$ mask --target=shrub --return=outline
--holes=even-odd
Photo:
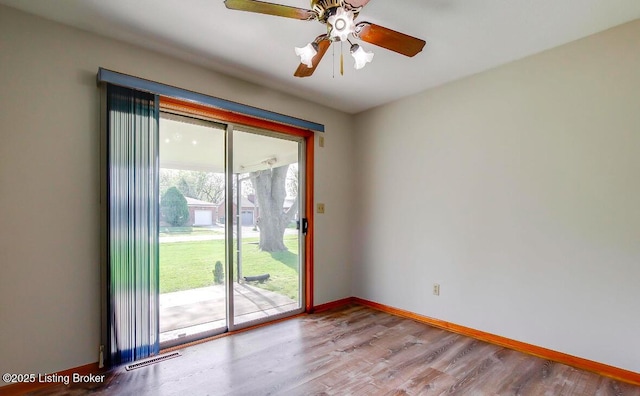
[[[175,227],[183,226],[189,221],[189,212],[186,198],[184,196],[176,187],[170,187],[161,198],[160,211],[163,218],[166,222]]]
[[[217,261],[215,264],[214,275],[214,283],[216,284],[220,284],[224,283],[224,276],[223,267],[221,261]]]

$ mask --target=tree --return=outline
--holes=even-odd
[[[198,198],[197,194],[194,191],[193,192],[189,183],[186,179],[185,177],[181,177],[177,185],[176,186],[178,189],[185,197]]]
[[[295,201],[288,211],[284,212],[284,204],[286,196],[286,182],[289,165],[263,170],[250,173],[250,177],[256,194],[260,215],[258,226],[260,230],[260,239],[259,248],[263,251],[272,252],[283,251],[287,250],[283,240],[284,232],[287,226],[294,218],[297,212],[298,202],[298,197],[297,193]]]
[[[194,196],[192,197],[205,201],[216,203],[220,203],[224,198],[225,184],[224,175],[215,173],[195,171],[191,171],[188,175],[190,179],[186,179],[189,183],[190,189]]]
[[[296,163],[290,165],[288,170],[288,174],[286,184],[286,190],[288,196],[298,196],[298,164]]]
[[[189,213],[187,201],[183,194],[175,186],[170,188],[161,196],[160,210],[164,220],[172,226],[176,227],[185,225],[189,218]]]
[[[173,169],[162,168],[160,172],[160,191],[165,192],[170,186],[175,186],[181,191],[184,196],[214,203],[219,203],[223,201],[225,183],[223,174],[200,171],[177,170]]]

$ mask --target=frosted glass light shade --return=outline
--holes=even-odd
[[[363,68],[366,64],[371,62],[375,54],[371,52],[366,52],[360,45],[354,44],[351,48],[351,53],[354,59],[355,59],[355,63],[354,68],[359,70]]]
[[[295,54],[301,58],[301,63],[306,65],[309,69],[313,67],[312,61],[317,53],[317,44],[313,43],[308,43],[305,47],[299,48],[301,47],[295,47]]]

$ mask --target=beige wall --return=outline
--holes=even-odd
[[[357,115],[356,123],[358,200],[353,279],[355,295],[410,311],[631,370],[640,373],[640,317],[637,313],[640,298],[640,20],[602,33]],[[441,284],[441,297],[432,296],[432,284]],[[392,214],[387,209],[390,201],[399,209]]]
[[[96,362],[99,339],[99,225],[98,94],[94,79],[98,66],[326,124],[326,148],[316,147],[316,201],[326,203],[326,214],[316,217],[316,304],[355,295],[422,314],[639,372],[636,350],[640,350],[640,316],[636,316],[640,273],[640,183],[640,113],[638,109],[640,86],[640,21],[351,117],[274,91],[205,70],[174,59],[58,25],[0,6],[0,355],[0,372],[49,372]],[[433,282],[441,283],[441,297],[430,295]],[[398,209],[389,213],[389,201]]]
[[[234,79],[151,52],[75,30],[0,6],[0,358],[0,372],[28,373],[49,372],[97,362],[99,338],[99,94],[96,84],[96,71],[101,67],[325,124],[326,148],[316,148],[316,197],[327,206],[327,214],[318,217],[316,224],[316,305],[351,296],[349,262],[350,153],[352,144],[352,121],[350,116],[265,88]]]

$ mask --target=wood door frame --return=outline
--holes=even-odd
[[[219,109],[212,107],[168,97],[160,96],[160,109],[175,112],[189,116],[201,117],[208,120],[224,123],[242,125],[272,131],[303,138],[305,142],[305,154],[306,158],[305,175],[305,212],[308,223],[308,230],[305,236],[304,279],[304,311],[310,314],[313,310],[314,282],[314,173],[314,156],[315,132],[292,126]]]

